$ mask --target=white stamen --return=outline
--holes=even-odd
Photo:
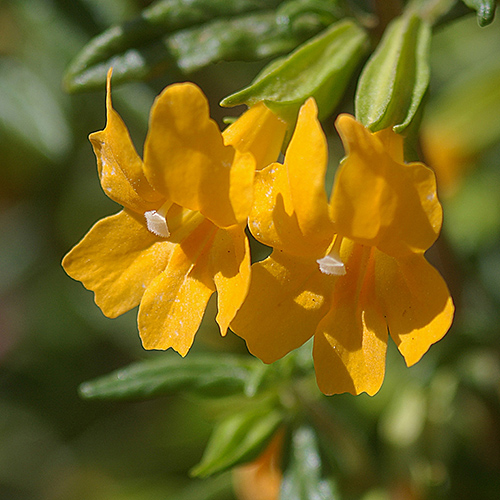
[[[164,238],[168,238],[170,235],[166,220],[166,213],[171,204],[166,202],[158,211],[153,210],[145,212],[144,216],[145,215],[147,227],[148,230],[157,236]]]
[[[317,260],[321,272],[328,275],[342,276],[346,274],[345,266],[340,257],[340,248],[342,240],[342,237],[337,236],[335,240],[334,244],[330,252],[325,256]]]
[[[328,254],[324,257],[317,260],[321,272],[325,274],[331,275],[342,276],[346,274],[345,265],[341,260],[339,255]]]

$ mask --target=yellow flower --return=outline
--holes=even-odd
[[[248,225],[256,239],[273,248],[272,256],[252,266],[252,281],[247,298],[230,327],[246,340],[249,350],[266,363],[273,362],[304,343],[314,335],[313,353],[317,380],[320,390],[328,395],[343,392],[376,394],[384,378],[386,350],[389,332],[409,366],[417,362],[433,343],[442,338],[451,325],[454,309],[446,284],[437,271],[425,260],[424,253],[438,237],[442,221],[442,210],[437,198],[434,173],[421,163],[404,164],[402,138],[389,129],[373,134],[348,115],[341,115],[335,122],[348,154],[337,172],[332,195],[329,202],[324,190],[324,176],[327,164],[327,142],[317,118],[316,103],[311,99],[303,106],[283,164],[272,164],[256,174],[254,204]]]
[[[112,199],[124,207],[122,211],[95,224],[81,242],[70,251],[63,260],[63,266],[67,273],[95,293],[95,301],[107,317],[116,317],[140,304],[138,316],[139,331],[145,349],[166,349],[171,347],[184,356],[190,349],[208,301],[214,291],[218,291],[218,308],[217,321],[223,336],[247,294],[250,277],[250,261],[248,243],[244,230],[253,199],[253,181],[255,168],[254,149],[260,162],[268,159],[259,157],[259,129],[267,136],[270,124],[278,122],[272,145],[277,158],[281,145],[279,134],[284,125],[263,105],[248,111],[231,128],[226,143],[217,125],[209,116],[208,102],[199,88],[189,83],[171,85],[162,92],[152,107],[149,130],[144,147],[144,161],[137,155],[125,125],[112,106],[110,90],[111,71],[107,83],[107,121],[105,129],[89,136],[97,158],[99,175],[104,192]],[[248,139],[242,139],[245,130],[249,130]],[[240,141],[236,148],[229,143]]]

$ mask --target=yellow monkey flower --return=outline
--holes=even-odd
[[[442,210],[436,195],[435,177],[431,170],[421,163],[403,163],[403,139],[389,129],[372,134],[349,115],[341,115],[336,123],[348,155],[338,169],[330,201],[324,191],[324,177],[327,164],[327,142],[317,118],[317,106],[312,98],[301,109],[295,131],[286,153],[284,164],[274,163],[256,173],[254,203],[248,224],[252,233],[261,242],[274,249],[267,259],[252,266],[252,281],[247,298],[230,326],[245,341],[251,353],[267,363],[272,363],[314,336],[313,355],[318,386],[327,395],[344,392],[376,394],[383,382],[388,334],[392,337],[409,366],[417,362],[432,344],[443,337],[451,325],[454,308],[447,286],[441,276],[425,259],[424,253],[436,240],[442,224]]]
[[[155,101],[151,110],[149,130],[144,147],[144,161],[136,153],[125,124],[112,106],[110,90],[111,71],[107,83],[107,122],[104,130],[91,134],[90,139],[96,155],[102,188],[109,197],[124,207],[119,213],[97,222],[83,239],[64,257],[63,266],[67,273],[95,293],[95,301],[107,317],[116,317],[140,304],[138,316],[139,332],[145,349],[174,349],[184,356],[190,349],[210,296],[218,291],[218,323],[223,336],[247,294],[250,277],[250,260],[248,243],[244,230],[253,199],[253,181],[257,158],[260,167],[273,155],[279,154],[285,126],[263,105],[252,108],[228,129],[226,143],[217,125],[209,116],[208,102],[199,88],[191,83],[175,84],[166,88]],[[262,150],[259,130],[269,144],[266,152]],[[271,127],[275,135],[268,135]]]

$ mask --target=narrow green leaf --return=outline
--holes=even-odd
[[[269,10],[279,2],[275,0],[271,3],[260,0],[194,0],[175,0],[156,3],[147,9],[137,18],[127,23],[110,28],[89,42],[71,64],[64,78],[64,85],[69,92],[103,88],[108,68],[114,66],[114,82],[147,79],[168,71],[188,74],[214,62],[225,60],[255,60],[287,53],[308,38],[319,32],[333,18],[311,11],[295,12],[291,15],[280,15],[280,11]],[[312,0],[307,0],[302,8],[307,9]]]
[[[185,74],[204,67],[210,63],[222,60],[228,61],[237,60],[257,60],[289,52],[300,43],[323,28],[323,25],[314,25],[306,32],[297,33],[293,28],[293,23],[289,20],[284,22],[276,17],[276,13],[272,11],[247,15],[227,20],[223,19],[215,20],[197,29],[180,31],[172,35],[167,42],[170,51],[176,60],[178,66]]]
[[[392,126],[395,132],[400,133],[409,125],[416,113],[427,89],[430,76],[430,72],[428,60],[431,29],[429,24],[423,21],[416,15],[408,15],[397,18],[389,25],[378,47],[364,68],[359,81],[355,99],[355,109],[356,119],[374,132]]]
[[[282,410],[270,407],[267,401],[259,406],[254,405],[250,408],[232,415],[218,423],[213,431],[201,462],[191,471],[194,476],[203,477],[222,472],[235,466],[255,459],[265,448],[277,430],[284,420],[284,414]]]
[[[353,72],[366,49],[367,35],[357,24],[350,20],[345,20],[337,23],[301,46],[288,56],[270,64],[261,72],[250,86],[226,98],[221,102],[221,106],[235,106],[241,104],[251,105],[263,100],[272,109],[286,119],[295,114],[306,99],[311,96],[315,97],[319,107],[321,117],[327,116],[338,103]]]
[[[316,435],[313,429],[307,426],[302,426],[294,431],[291,444],[291,459],[289,465],[284,474],[281,488],[280,497],[283,500],[334,500],[338,498],[331,482],[321,477],[321,457],[319,453],[317,439]]]
[[[223,396],[243,392],[247,380],[251,375],[251,369],[254,363],[253,358],[230,355],[209,354],[199,355],[191,354],[185,358],[174,355],[165,354],[163,358],[135,363],[96,380],[84,383],[80,387],[80,395],[87,399],[145,399],[181,391],[194,393],[206,396]]]
[[[494,19],[496,7],[496,0],[462,0],[469,8],[476,10],[477,14],[477,21],[480,27],[484,27],[492,23]]]
[[[136,49],[167,34],[180,30],[205,23],[220,17],[229,17],[244,13],[271,8],[279,4],[281,0],[162,0],[154,3],[149,7],[143,10],[140,15],[127,22],[109,28],[90,42],[74,63],[75,71],[106,60],[130,49]]]

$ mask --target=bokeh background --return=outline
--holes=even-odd
[[[149,401],[124,403],[85,401],[78,396],[78,385],[134,361],[176,354],[143,351],[137,332],[135,310],[115,320],[106,319],[93,302],[92,294],[64,274],[59,261],[97,220],[119,210],[101,191],[88,135],[104,126],[104,91],[67,95],[60,82],[70,61],[87,42],[110,25],[132,17],[150,2],[137,0],[0,0],[0,500],[82,500],[235,499],[231,472],[206,480],[192,480],[188,472],[200,459],[211,430],[215,404],[180,395]],[[324,399],[328,416],[328,439],[321,443],[336,465],[331,471],[340,499],[499,499],[500,483],[500,117],[500,21],[479,29],[473,14],[438,29],[433,39],[431,88],[422,125],[422,155],[437,172],[445,216],[443,235],[428,256],[449,282],[458,310],[453,330],[414,367],[408,370],[392,344],[389,349],[387,376],[381,392],[374,397],[342,395]],[[146,133],[149,109],[157,92],[180,76],[168,75],[147,83],[130,83],[114,89],[114,105],[127,123],[139,153]],[[216,107],[221,98],[249,83],[263,63],[221,63],[189,76],[204,89],[212,104],[212,116],[219,121],[232,112]],[[221,341],[209,310],[193,349],[245,352],[242,342],[231,334]],[[323,123],[330,140],[332,168],[343,154],[330,118]],[[349,90],[341,108],[350,111],[354,87]]]

